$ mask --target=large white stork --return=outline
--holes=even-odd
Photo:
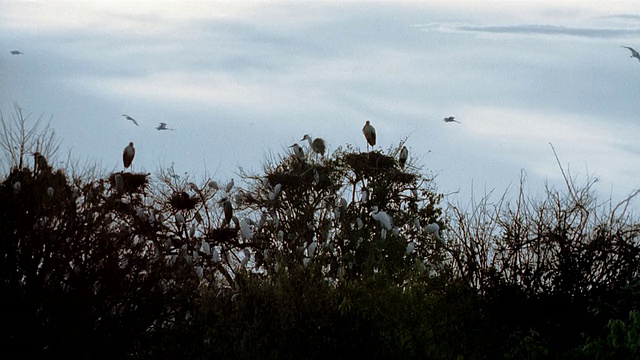
[[[123,155],[123,162],[125,169],[131,166],[133,160],[135,155],[135,149],[133,145],[133,142],[130,142],[128,146],[124,148]]]
[[[362,130],[363,133],[366,139],[368,145],[367,147],[367,151],[369,144],[373,149],[373,147],[376,143],[376,132],[375,128],[371,125],[369,120],[367,120]]]

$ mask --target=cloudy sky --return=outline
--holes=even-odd
[[[96,162],[107,171],[121,170],[122,149],[132,140],[136,147],[135,171],[153,171],[174,164],[177,173],[189,172],[197,179],[209,175],[223,182],[237,176],[238,166],[257,174],[268,157],[283,155],[306,133],[325,139],[331,150],[349,144],[366,149],[361,129],[368,118],[378,131],[378,149],[386,150],[405,139],[415,164],[434,174],[439,191],[454,194],[448,200],[467,202],[472,190],[476,195],[516,188],[521,174],[525,172],[531,193],[541,192],[545,182],[560,188],[564,182],[550,144],[554,146],[562,165],[582,184],[588,177],[600,179],[597,188],[600,197],[619,199],[640,186],[640,64],[623,45],[640,48],[640,2],[448,1],[408,2],[218,2],[0,1],[0,110],[6,119],[12,115],[14,101],[26,111],[49,118],[63,143],[62,161],[69,149],[76,160]],[[176,131],[155,131],[158,122],[165,122]],[[444,124],[444,116],[455,116],[462,123]],[[139,120],[139,128],[120,115],[127,114]],[[25,55],[11,56],[10,50],[21,50]]]

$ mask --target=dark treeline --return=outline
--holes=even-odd
[[[22,151],[11,156],[15,163],[0,185],[0,353],[60,358],[230,358],[234,359],[371,358],[435,359],[634,358],[640,354],[639,222],[627,208],[633,197],[617,206],[598,202],[589,187],[568,186],[565,192],[548,189],[545,199],[530,199],[523,192],[512,202],[483,200],[466,210],[450,205],[444,208],[432,180],[410,162],[401,168],[396,160],[402,144],[386,153],[339,149],[325,158],[285,156],[267,165],[263,174],[245,174],[229,188],[208,179],[200,183],[176,176],[171,169],[158,174],[114,173],[103,178],[69,173],[51,166],[44,154]]]

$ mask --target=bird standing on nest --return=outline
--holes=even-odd
[[[369,146],[373,147],[376,143],[376,133],[375,128],[371,125],[369,120],[367,120],[362,130],[367,142],[367,151]]]
[[[133,145],[133,142],[130,142],[128,146],[124,148],[123,155],[123,161],[124,167],[125,169],[131,166],[133,160],[135,155],[135,149]]]

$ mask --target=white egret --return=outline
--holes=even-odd
[[[24,55],[24,53],[20,51],[16,50],[12,50],[9,52],[13,55]]]
[[[373,149],[373,147],[376,143],[376,133],[375,128],[371,125],[369,120],[367,120],[362,130],[368,144],[367,149],[368,151],[368,149],[369,144]]]
[[[442,120],[445,122],[448,123],[456,122],[454,123],[460,123],[459,121],[455,120],[455,117],[453,116],[448,116],[450,117],[446,117]]]
[[[226,186],[225,190],[228,194],[231,191],[234,185],[234,179],[232,178],[228,184]]]
[[[49,197],[53,197],[54,193],[54,191],[53,187],[48,187],[47,189],[47,193]]]
[[[443,242],[441,237],[440,236],[439,232],[440,230],[439,225],[436,223],[432,223],[427,225],[423,228],[425,233],[430,234],[434,234],[434,235],[438,241],[442,243]]]
[[[640,53],[639,53],[634,49],[630,47],[624,46],[621,47],[626,48],[630,50],[631,52],[631,57],[633,58],[637,58],[639,62],[640,60]]]
[[[20,193],[21,189],[21,183],[20,181],[16,181],[13,185],[13,190],[15,194],[16,194]]]
[[[202,279],[204,274],[203,271],[203,270],[202,266],[197,266],[195,269],[195,271],[199,279]]]
[[[114,177],[115,181],[116,189],[119,194],[122,194],[124,191],[124,182],[123,178],[121,174],[116,174]]]
[[[166,123],[162,122],[160,122],[160,123],[156,128],[156,130],[160,131],[167,130],[173,130],[175,129],[169,128],[167,128]]]
[[[124,114],[121,115],[127,119],[127,120],[131,121],[137,126],[139,126],[138,122],[132,117],[128,115]]]
[[[124,167],[125,169],[131,166],[133,160],[135,155],[135,149],[133,145],[133,142],[130,142],[128,146],[124,148],[123,155],[123,161]]]
[[[217,249],[218,248],[214,248],[212,255],[212,261],[215,263],[219,263],[221,260],[220,254],[219,253]]]
[[[371,212],[370,214],[373,219],[379,222],[382,227],[386,230],[391,230],[392,228],[392,221],[391,216],[384,211],[381,211],[376,209],[376,210]]]
[[[317,247],[317,245],[316,241],[314,241],[308,246],[307,250],[308,254],[309,257],[313,257],[314,254]]]
[[[407,161],[408,157],[408,148],[407,150],[406,146],[403,146],[400,152],[399,157],[399,163],[401,168],[404,169],[404,167]]]
[[[406,248],[406,254],[408,254],[412,253],[415,247],[415,243],[413,242],[409,242]]]
[[[225,224],[229,225],[232,220],[233,216],[233,207],[229,200],[226,197],[220,200],[220,202],[222,205],[225,218]]]
[[[201,250],[208,256],[211,256],[211,251],[209,243],[205,241],[203,241],[201,246]]]
[[[326,148],[326,147],[325,143],[323,139],[319,138],[312,139],[310,135],[309,134],[305,134],[303,138],[299,141],[302,141],[307,140],[312,151],[323,156],[325,152]]]
[[[299,144],[295,143],[289,147],[293,149],[292,150],[295,157],[300,160],[304,160],[304,151],[302,147]]]
[[[175,217],[177,225],[181,228],[184,223],[185,223],[185,219],[183,215],[179,212],[177,213],[176,213]]]
[[[239,225],[242,235],[245,240],[249,241],[252,239],[253,233],[249,224],[249,220],[248,222],[246,218],[239,222],[241,223]]]

